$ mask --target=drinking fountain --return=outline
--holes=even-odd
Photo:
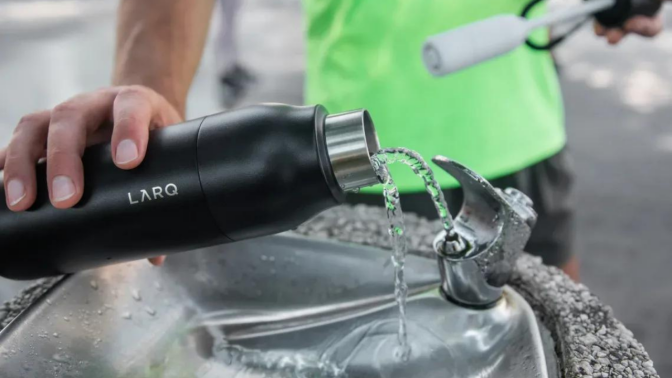
[[[393,293],[390,253],[385,249],[287,234],[198,250],[170,257],[163,268],[150,267],[146,262],[134,262],[82,272],[64,278],[0,333],[0,367],[5,377],[58,376],[134,377],[139,376],[161,377],[294,376],[401,377],[556,377],[553,341],[544,335],[530,306],[517,291],[506,285],[536,218],[529,199],[517,190],[497,190],[476,173],[449,159],[438,157],[433,161],[461,183],[465,191],[465,203],[453,226],[462,241],[457,243],[443,231],[434,239],[435,260],[409,255],[406,268],[409,290],[407,304],[408,338],[412,353],[404,362],[397,354],[398,311]]]
[[[398,354],[398,311],[393,292],[393,271],[386,239],[387,227],[383,208],[341,207],[319,216],[291,233],[202,249],[170,257],[160,269],[140,261],[80,272],[33,288],[12,303],[23,303],[39,296],[0,332],[0,368],[3,378],[28,377],[191,377],[200,378],[277,376],[282,377],[582,377],[589,374],[658,377],[644,349],[601,303],[584,288],[521,253],[536,218],[529,199],[517,190],[498,190],[473,171],[447,158],[435,157],[434,163],[457,179],[465,190],[464,203],[451,232],[440,231],[430,222],[408,214],[406,220],[411,255],[406,259],[408,338],[412,353],[403,361]],[[365,236],[364,244],[351,242]]]
[[[251,376],[262,376],[266,373],[281,371],[297,377],[317,371],[327,375],[355,377],[413,377],[417,376],[494,377],[505,376],[528,377],[549,377],[547,355],[534,314],[524,299],[506,284],[536,220],[531,201],[516,189],[498,190],[477,174],[456,162],[438,155],[432,161],[460,182],[465,193],[464,205],[450,232],[443,231],[435,238],[434,247],[438,258],[440,284],[430,287],[413,285],[407,302],[408,334],[411,353],[406,362],[395,355],[398,345],[398,309],[391,295],[390,285],[382,294],[364,299],[328,303],[307,308],[266,311],[225,310],[210,313],[194,322],[202,329],[198,343],[203,344],[204,358],[231,362],[217,370],[217,374],[234,375],[242,371]],[[301,356],[300,361],[286,360],[287,356]],[[455,239],[453,229],[460,239]]]

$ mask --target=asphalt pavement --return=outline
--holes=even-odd
[[[668,23],[668,31],[652,41],[631,36],[615,49],[594,37],[588,28],[580,31],[557,50],[566,107],[568,136],[576,173],[577,251],[581,257],[583,282],[614,309],[616,316],[627,325],[648,350],[661,376],[672,375],[672,362],[668,358],[672,340],[672,170],[672,23]],[[80,2],[90,4],[82,8],[74,1],[59,0],[52,3],[75,4],[68,10],[47,7],[41,12],[2,8],[14,2],[2,0],[0,7],[0,146],[7,142],[16,123],[23,114],[52,106],[77,93],[108,85],[111,68],[114,27],[113,2],[98,0]],[[298,0],[248,0],[240,14],[239,36],[242,58],[257,75],[257,82],[245,98],[245,103],[264,102],[302,103],[304,58],[301,12]],[[189,116],[199,116],[220,110],[213,47],[216,22],[189,100]],[[25,283],[0,284],[0,301]]]

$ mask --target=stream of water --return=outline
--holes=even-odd
[[[399,311],[398,339],[399,343],[398,357],[402,360],[407,360],[411,353],[411,349],[408,343],[406,309],[406,302],[408,290],[404,272],[407,249],[404,220],[400,200],[399,192],[389,171],[388,166],[394,163],[401,163],[410,167],[416,175],[422,179],[436,209],[443,227],[447,231],[451,231],[453,227],[453,222],[439,184],[435,179],[433,171],[417,152],[404,148],[389,148],[378,151],[372,158],[372,163],[383,186],[383,195],[389,223],[389,233],[392,240],[392,260],[395,270],[394,277],[394,292]]]
[[[392,255],[391,259],[394,267],[394,292],[399,311],[398,339],[399,345],[398,355],[400,359],[407,360],[410,354],[410,348],[408,344],[407,337],[406,303],[408,288],[405,278],[405,274],[404,270],[407,251],[407,245],[403,214],[401,207],[398,189],[395,184],[393,179],[389,172],[388,166],[374,157],[373,160],[376,171],[380,179],[383,183],[383,195],[387,212],[387,216],[389,223],[389,227],[388,231],[392,240]]]

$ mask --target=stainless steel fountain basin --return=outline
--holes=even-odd
[[[406,270],[411,295],[408,302],[409,335],[412,351],[408,361],[402,362],[395,356],[398,313],[392,293],[393,268],[389,262],[389,251],[362,246],[284,235],[199,250],[170,257],[164,267],[156,268],[142,261],[74,274],[61,282],[0,333],[0,370],[3,378],[26,377],[230,377],[297,376],[400,377],[550,377],[547,366],[554,357],[544,350],[554,350],[542,337],[530,306],[513,289],[505,287],[504,298],[488,309],[467,309],[447,301],[439,291],[440,275],[435,261],[409,255]]]

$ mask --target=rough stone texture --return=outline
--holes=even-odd
[[[558,269],[543,265],[539,258],[524,254],[518,261],[517,268],[510,285],[526,298],[543,324],[550,330],[554,339],[562,376],[566,378],[609,377],[659,377],[647,353],[623,324],[614,318],[611,308],[600,302],[584,285],[574,283]],[[387,233],[388,227],[384,209],[361,206],[351,207],[343,206],[324,213],[295,230],[301,234],[358,243],[390,249],[390,240]],[[406,232],[410,253],[435,258],[431,246],[434,237],[440,229],[439,224],[411,214],[405,214]]]
[[[11,300],[6,302],[0,306],[0,330],[4,329],[7,325],[32,303],[40,297],[58,282],[62,277],[55,277],[53,278],[41,279],[23,290]]]

